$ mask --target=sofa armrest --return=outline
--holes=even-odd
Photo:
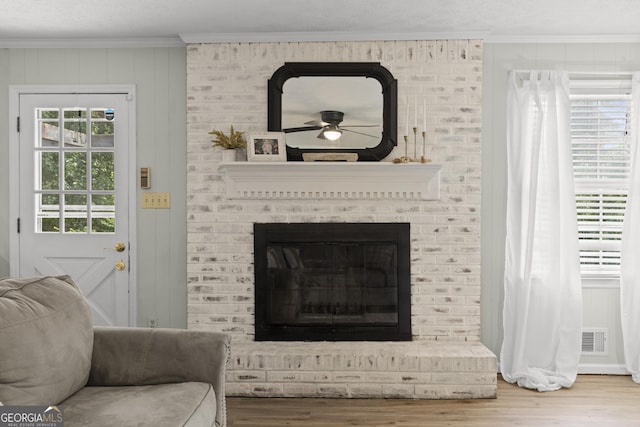
[[[193,331],[177,329],[145,328],[95,327],[93,353],[88,385],[93,386],[110,386],[145,385],[193,381],[210,383],[215,391],[217,403],[216,423],[222,426],[226,425],[225,384],[225,372],[229,353],[230,337],[223,333],[204,331]]]

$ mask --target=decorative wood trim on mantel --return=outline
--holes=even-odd
[[[220,164],[219,169],[223,174],[226,185],[226,196],[231,199],[396,199],[437,200],[440,196],[440,175],[441,165],[414,163],[395,164],[388,162],[229,162]]]

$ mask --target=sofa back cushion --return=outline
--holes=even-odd
[[[47,276],[34,278],[0,279],[0,401],[7,405],[56,405],[86,385],[89,375],[93,346],[93,329],[91,312],[79,288],[69,276]]]

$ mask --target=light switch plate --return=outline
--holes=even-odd
[[[142,209],[167,209],[171,207],[171,197],[169,192],[145,192],[142,196]]]

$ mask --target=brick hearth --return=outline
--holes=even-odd
[[[496,398],[496,359],[494,354],[479,343],[386,342],[334,342],[272,343],[237,343],[233,345],[227,379],[227,394],[235,396],[286,397],[407,398],[442,399]]]

